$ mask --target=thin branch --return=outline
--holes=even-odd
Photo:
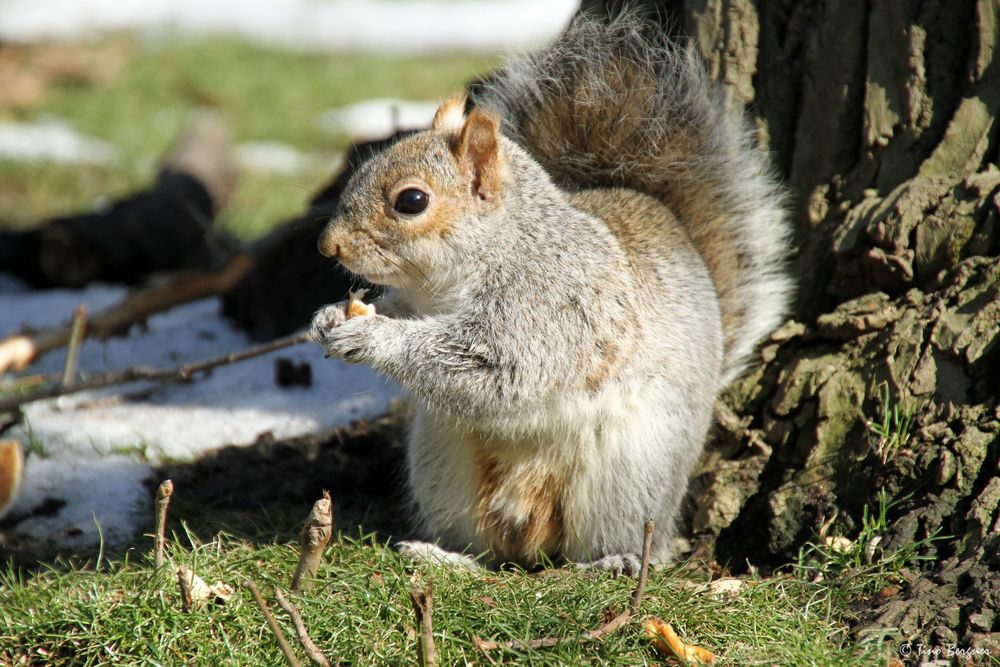
[[[132,324],[143,321],[152,315],[182,304],[230,291],[248,275],[255,265],[255,256],[245,251],[232,257],[219,270],[184,275],[164,283],[136,291],[118,303],[92,317],[86,332],[86,336],[104,338]],[[72,326],[63,325],[27,334],[12,336],[0,342],[0,374],[10,370],[19,371],[44,354],[67,344],[72,336]]]
[[[285,598],[280,589],[275,589],[275,597],[278,603],[290,617],[300,643],[311,661],[318,667],[331,667],[331,664],[324,654],[318,648],[309,635],[299,609]]]
[[[308,587],[310,580],[315,577],[321,563],[324,550],[331,538],[333,530],[333,523],[332,502],[329,492],[324,491],[322,497],[315,502],[306,521],[303,526],[300,536],[301,554],[291,584],[292,591],[298,591]]]
[[[642,598],[644,594],[647,581],[654,523],[652,518],[648,518],[644,525],[644,531],[641,561],[641,565],[638,582],[631,601],[630,609],[633,614],[638,614]]]
[[[0,400],[0,412],[12,410],[27,403],[83,391],[130,383],[138,381],[188,381],[195,374],[225,365],[237,363],[281,349],[309,341],[309,334],[301,333],[282,338],[237,352],[171,368],[130,367],[117,371],[95,375],[71,387],[58,384],[25,394],[12,396]]]
[[[431,578],[424,588],[414,587],[411,591],[411,599],[418,626],[420,630],[420,637],[418,659],[418,664],[424,667],[436,667],[438,663],[438,656],[433,637],[432,617],[433,607],[433,582]]]
[[[281,629],[255,584],[252,580],[248,580],[246,584],[263,613],[270,628],[275,637],[280,648],[287,662],[290,667],[299,667],[300,665],[285,637]]]
[[[637,585],[632,594],[630,606],[613,618],[594,629],[575,637],[546,637],[526,641],[510,640],[504,642],[486,641],[478,637],[473,637],[473,645],[483,653],[503,647],[518,650],[529,650],[547,648],[573,641],[583,643],[603,640],[609,636],[638,614],[639,609],[644,593],[648,575],[653,528],[653,520],[648,518],[644,525],[644,535],[641,559],[641,567]]]
[[[85,334],[87,319],[87,308],[81,303],[74,311],[71,327],[71,331],[64,368],[62,379],[62,384],[68,387],[72,385],[75,381],[79,349]]]
[[[473,635],[472,640],[474,646],[492,666],[498,664],[495,659],[491,656],[489,652],[491,648],[488,644],[494,643],[485,641],[477,635]],[[496,649],[496,646],[491,647]]]
[[[173,482],[169,479],[162,482],[159,486],[156,493],[155,506],[156,513],[154,542],[155,550],[155,566],[157,570],[163,565],[164,559],[165,527],[167,512],[171,497],[174,489]]]
[[[185,613],[190,613],[193,601],[190,589],[188,585],[188,580],[183,568],[177,568],[176,575],[180,594],[182,611]]]

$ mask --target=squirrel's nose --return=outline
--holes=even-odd
[[[341,254],[341,245],[330,238],[329,234],[323,234],[319,237],[318,246],[319,252],[324,256],[332,258],[338,258]]]

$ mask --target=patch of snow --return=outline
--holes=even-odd
[[[55,516],[26,518],[7,531],[8,537],[54,542],[65,545],[94,544],[98,538],[95,516],[109,542],[132,537],[142,525],[131,509],[149,502],[142,483],[159,461],[195,461],[202,453],[222,446],[250,444],[269,431],[276,438],[293,437],[384,413],[390,399],[401,392],[397,387],[377,377],[369,368],[326,359],[318,345],[302,344],[233,365],[220,367],[190,383],[169,384],[159,387],[144,382],[32,403],[24,407],[26,422],[13,433],[25,443],[31,438],[45,455],[29,455],[20,495],[10,510],[11,514],[29,513],[47,498],[60,498],[68,502]],[[88,340],[80,347],[79,366],[82,372],[99,373],[136,365],[170,367],[247,348],[254,343],[220,316],[220,299],[206,299],[149,318],[146,328],[134,327],[127,336],[103,341]],[[82,291],[61,289],[32,292],[0,293],[0,336],[13,333],[26,323],[39,327],[66,322],[76,305],[84,302],[91,314],[121,299],[127,292],[119,287],[94,286]],[[280,357],[312,366],[312,386],[283,388],[275,382],[275,360]],[[60,372],[65,361],[65,350],[47,354],[29,369],[30,374]]]
[[[438,106],[438,102],[418,102],[387,98],[375,98],[347,106],[329,110],[321,114],[320,123],[324,130],[332,134],[345,134],[353,141],[383,138],[398,130],[421,129],[429,127]]]
[[[577,0],[472,0],[259,0],[125,0],[6,0],[0,4],[0,38],[19,40],[83,37],[103,32],[126,29],[172,29],[191,32],[223,32],[297,49],[330,50],[364,49],[404,52],[436,50],[496,51],[543,41],[557,34],[579,6]]]
[[[332,172],[339,168],[340,156],[333,157],[316,153],[304,153],[285,143],[273,141],[259,141],[239,143],[235,148],[235,157],[240,168],[251,171],[289,175],[294,175],[316,167],[325,167]]]
[[[103,165],[109,163],[117,157],[117,151],[109,144],[99,139],[79,133],[64,122],[54,119],[47,119],[42,121],[26,123],[12,122],[0,122],[0,159],[35,162],[46,161]]]
[[[62,457],[43,458],[29,455],[19,496],[11,510],[12,514],[40,507],[52,498],[68,501],[52,516],[38,516],[18,522],[14,528],[5,531],[8,536],[23,541],[29,540],[42,545],[90,546],[99,542],[102,533],[107,544],[119,544],[133,537],[139,529],[135,513],[147,509],[151,503],[143,483],[150,474],[150,466],[124,456],[72,458]]]

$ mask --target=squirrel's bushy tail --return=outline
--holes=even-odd
[[[721,91],[709,78],[701,61],[691,52],[670,41],[661,30],[630,14],[607,22],[581,16],[552,45],[511,60],[487,81],[469,91],[473,102],[500,114],[506,134],[532,154],[560,185],[571,189],[616,186],[636,189],[661,199],[681,221],[711,271],[721,306],[725,339],[724,379],[727,383],[738,373],[754,345],[780,323],[787,309],[792,285],[785,270],[788,231],[782,191],[769,169],[766,157],[756,146],[751,126],[741,113],[727,110]]]

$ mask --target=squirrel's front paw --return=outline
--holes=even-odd
[[[310,336],[313,341],[324,347],[326,343],[326,338],[329,333],[343,324],[347,321],[346,311],[349,302],[345,300],[332,305],[326,306],[317,311],[313,318],[310,330]]]
[[[363,363],[371,361],[370,356],[373,329],[377,325],[376,318],[385,319],[380,316],[369,316],[348,319],[330,328],[325,329],[320,343],[324,348],[328,357],[335,357],[351,363]]]

